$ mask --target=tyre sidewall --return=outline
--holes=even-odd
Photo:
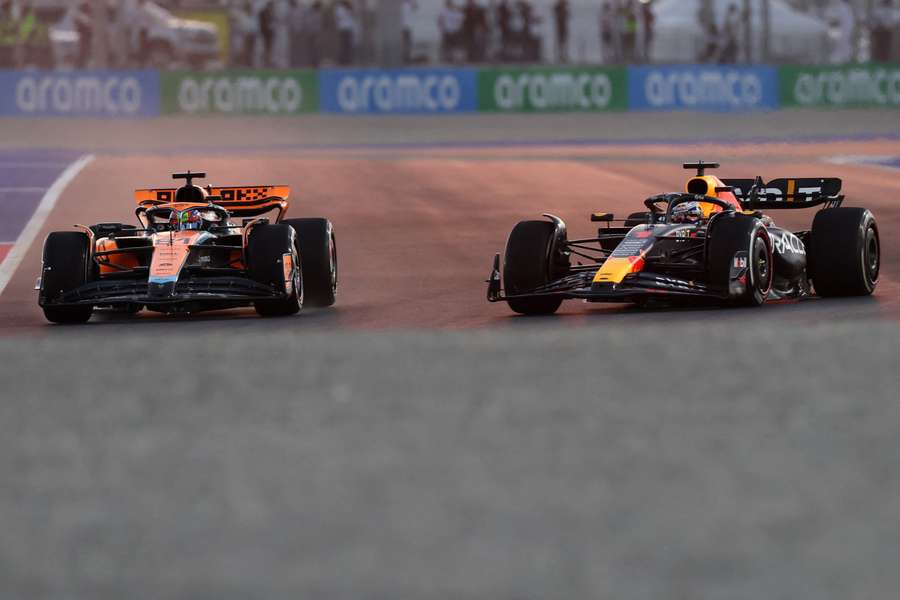
[[[752,233],[750,243],[750,254],[751,262],[748,274],[750,283],[744,301],[750,305],[757,306],[764,304],[767,300],[772,288],[774,280],[774,260],[773,245],[768,232],[761,222],[757,221]],[[765,282],[760,281],[761,277],[760,266],[756,255],[758,243],[765,244]]]
[[[294,264],[293,273],[294,283],[292,292],[289,296],[282,299],[259,301],[255,303],[258,312],[265,316],[276,316],[293,314],[302,309],[304,292],[303,285],[302,264],[297,252],[294,239],[295,235],[293,228],[285,225],[258,225],[251,230],[248,240],[248,269],[250,277],[255,281],[276,290],[284,290],[284,254],[291,254]]]
[[[89,282],[91,270],[88,264],[90,260],[90,240],[87,234],[82,232],[52,232],[47,238],[44,245],[42,259],[42,282],[40,298],[42,306],[44,302],[51,302],[64,293],[76,289]]]
[[[507,241],[503,270],[503,278],[508,296],[527,292],[548,283],[565,275],[568,269],[568,258],[561,253],[560,249],[566,242],[566,232],[555,224],[547,221],[524,221],[516,225]],[[555,312],[561,304],[562,298],[550,296],[539,297],[508,299],[508,305],[516,312],[523,314],[549,314]]]
[[[856,296],[869,295],[876,289],[881,263],[880,236],[874,215],[868,209],[848,207],[821,210],[815,217],[811,233],[810,254],[810,276],[817,294],[824,297]],[[876,258],[874,270],[868,264],[869,252],[868,241],[871,233]]]
[[[742,293],[730,296],[730,301],[745,305],[758,306],[765,303],[770,293],[774,279],[774,265],[773,244],[766,228],[758,218],[749,215],[724,213],[715,217],[710,226],[710,237],[707,248],[707,261],[710,283],[730,292],[732,266],[739,252],[747,253],[747,282]],[[762,241],[766,246],[765,265],[768,274],[766,282],[760,282],[758,265],[754,263],[758,241]]]
[[[338,272],[337,249],[333,225],[329,220],[323,218],[287,219],[281,223],[292,227],[296,232],[295,243],[303,269],[306,304],[313,307],[323,307],[332,306],[336,301],[338,282]]]
[[[39,303],[48,321],[61,324],[78,324],[88,322],[93,312],[93,305],[55,306],[51,303],[65,293],[76,289],[91,281],[94,271],[91,267],[90,248],[90,238],[85,232],[52,232],[45,241],[42,257],[42,283],[39,295]]]

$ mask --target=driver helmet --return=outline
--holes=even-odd
[[[200,211],[196,209],[189,209],[179,213],[179,225],[181,230],[197,230],[201,229],[202,223],[202,217]]]
[[[702,221],[705,216],[703,208],[700,202],[693,201],[679,204],[674,207],[672,213],[671,222],[676,223],[698,223]]]

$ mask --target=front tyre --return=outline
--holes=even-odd
[[[558,254],[557,226],[549,221],[525,221],[517,224],[510,235],[506,247],[503,274],[505,291],[508,296],[527,293],[564,275],[568,261]],[[514,312],[526,315],[546,315],[556,313],[562,302],[562,298],[551,296],[538,296],[521,298],[508,298],[507,303]]]
[[[303,283],[300,262],[295,245],[295,233],[293,228],[287,225],[258,225],[251,230],[248,240],[247,254],[248,258],[248,271],[251,278],[277,292],[285,293],[285,297],[281,299],[261,300],[254,303],[254,307],[259,315],[266,317],[289,316],[299,312],[303,304]]]
[[[338,284],[338,264],[334,228],[331,222],[323,218],[288,219],[281,223],[293,227],[296,232],[296,245],[301,260],[303,271],[305,302],[309,307],[329,307],[335,304]]]
[[[766,302],[772,287],[774,271],[773,249],[771,239],[763,223],[753,216],[736,213],[723,213],[715,218],[709,229],[709,239],[707,249],[707,257],[710,283],[727,290],[730,300],[738,305],[759,306]]]
[[[49,234],[44,244],[43,255],[42,282],[39,302],[48,321],[60,324],[76,324],[85,323],[92,317],[93,306],[53,306],[52,304],[65,294],[82,286],[90,281],[92,270],[89,265],[90,241],[86,233],[80,232],[54,232]]]
[[[880,268],[880,238],[875,218],[869,210],[861,208],[840,207],[821,210],[815,215],[810,238],[810,276],[816,293],[823,297],[863,296],[872,294],[877,286]]]

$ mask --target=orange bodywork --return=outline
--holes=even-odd
[[[154,250],[149,276],[153,279],[176,279],[185,263],[190,252],[190,247],[205,234],[197,231],[178,231],[180,232],[160,233],[154,234]]]
[[[234,217],[255,216],[274,210],[278,211],[276,222],[283,218],[289,207],[290,187],[282,185],[260,185],[252,186],[209,187],[203,188],[213,203],[225,209]],[[155,244],[150,266],[151,276],[162,277],[175,276],[187,258],[190,246],[196,237],[195,232],[176,232],[172,235],[160,236]],[[96,240],[95,255],[102,276],[141,267],[141,257],[137,252],[129,253],[126,247],[121,249],[115,237],[104,237]],[[134,196],[137,204],[145,208],[167,208],[180,212],[194,208],[203,209],[207,203],[185,202],[175,202],[177,188],[135,189]],[[237,269],[245,268],[242,251],[232,251],[229,256],[229,264]],[[173,243],[166,241],[170,236]]]
[[[278,210],[277,223],[283,218],[289,207],[290,186],[260,186],[201,188],[214,204],[223,208],[236,217],[255,217],[273,210]],[[180,211],[195,207],[200,208],[205,204],[174,202],[178,189],[172,188],[159,189],[140,189],[135,191],[135,199],[138,205],[146,208],[157,207],[165,207]]]
[[[290,187],[278,185],[263,185],[261,186],[220,187],[212,187],[204,188],[209,195],[218,197],[222,200],[215,200],[217,204],[229,210],[256,207],[263,203],[278,201],[286,202],[290,196]],[[135,200],[140,205],[153,205],[170,204],[175,201],[177,188],[161,188],[159,189],[140,189],[135,191]]]
[[[113,273],[118,271],[134,269],[141,265],[136,254],[122,253],[109,256],[97,255],[97,261],[99,265],[101,275]],[[119,250],[118,244],[115,239],[107,238],[102,238],[97,241],[96,248],[96,253],[113,252]]]
[[[687,183],[685,189],[687,193],[704,195],[717,198],[733,205],[736,210],[740,211],[741,207],[739,202],[732,191],[716,191],[718,190],[727,187],[718,177],[711,175],[704,175],[690,179]],[[709,218],[712,214],[723,211],[721,207],[710,203],[701,203],[705,218]]]

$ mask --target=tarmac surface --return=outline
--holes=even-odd
[[[0,524],[0,586],[4,598],[816,598],[884,598],[900,587],[894,559],[900,552],[900,415],[897,398],[900,336],[900,171],[887,166],[900,155],[900,120],[890,111],[788,112],[740,116],[645,115],[344,119],[171,119],[120,122],[0,120],[0,163],[12,153],[56,152],[61,163],[89,154],[95,158],[67,185],[0,296]],[[638,211],[642,197],[683,186],[682,160],[720,160],[723,176],[842,176],[847,202],[874,210],[882,234],[882,279],[874,298],[780,303],[753,310],[652,310],[568,303],[556,318],[527,319],[484,301],[484,279],[515,221],[550,212],[564,216],[575,235],[590,233],[589,213]],[[205,169],[212,184],[290,184],[295,188],[291,216],[328,216],[336,225],[341,275],[338,305],[289,319],[263,320],[247,309],[184,317],[100,315],[81,328],[46,325],[31,290],[40,267],[40,242],[48,232],[80,223],[132,220],[132,188],[170,185],[170,172]],[[787,226],[803,227],[810,214],[775,215]]]

